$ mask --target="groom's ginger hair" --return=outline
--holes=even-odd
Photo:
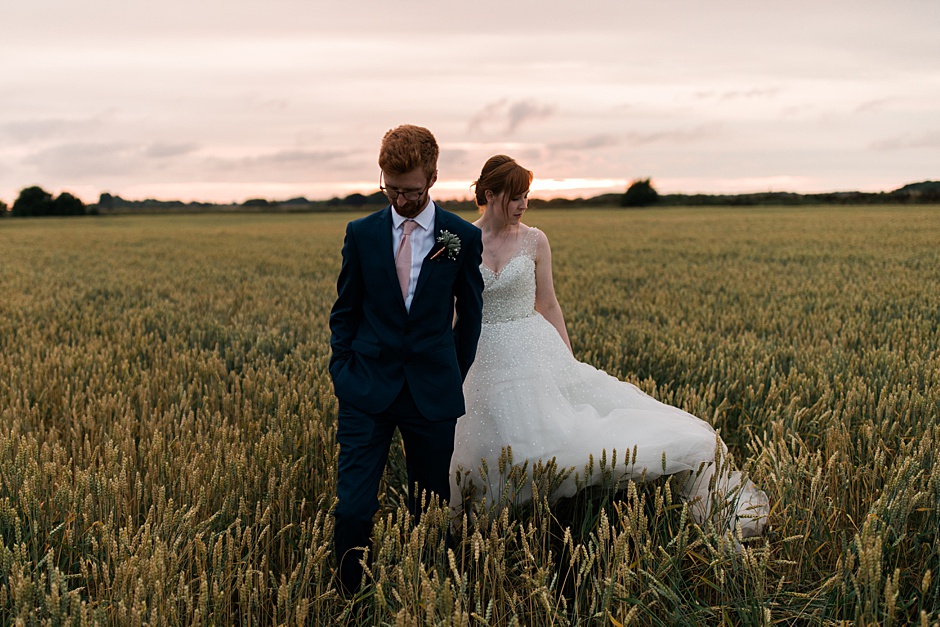
[[[439,147],[433,135],[428,129],[410,124],[404,124],[388,131],[383,138],[378,161],[380,168],[387,173],[400,175],[421,167],[429,179],[434,175],[437,169],[437,162],[439,154]]]

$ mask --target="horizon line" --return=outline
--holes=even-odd
[[[66,185],[51,189],[40,184],[27,185],[14,192],[7,204],[11,206],[22,190],[37,186],[54,195],[68,192],[89,204],[96,204],[104,193],[129,201],[151,200],[155,201],[231,205],[262,199],[275,203],[302,198],[310,202],[323,202],[356,194],[367,196],[380,192],[375,183],[356,182],[322,184],[218,183],[130,185],[117,192],[106,190],[97,191],[90,185]],[[649,179],[659,195],[705,195],[726,196],[767,193],[818,194],[845,193],[888,193],[909,185],[927,181],[917,181],[902,183],[882,181],[850,189],[811,185],[811,181],[795,177],[777,176],[773,177],[722,179],[709,179],[712,185],[703,185],[702,179],[694,179],[696,191],[683,191],[681,183],[693,183],[690,179],[660,179],[661,183],[652,177],[641,177],[630,179],[534,179],[529,198],[542,201],[587,199],[609,194],[623,194],[634,181]],[[432,189],[431,197],[442,202],[472,202],[474,197],[468,180],[439,181]],[[232,193],[232,187],[241,188],[241,192]]]

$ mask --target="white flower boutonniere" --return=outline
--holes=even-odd
[[[437,250],[433,253],[430,259],[436,259],[440,257],[446,252],[447,258],[451,260],[455,260],[460,251],[461,245],[461,241],[459,237],[452,233],[446,230],[442,230],[436,238],[437,245],[436,246]]]

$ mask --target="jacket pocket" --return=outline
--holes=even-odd
[[[355,339],[351,344],[351,349],[356,352],[372,358],[379,358],[381,353],[381,348],[377,346],[360,339]]]

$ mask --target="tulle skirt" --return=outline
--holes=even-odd
[[[458,420],[451,472],[452,500],[457,507],[461,488],[473,481],[475,497],[494,503],[505,497],[517,503],[531,498],[531,487],[527,482],[513,495],[504,495],[506,474],[499,471],[499,460],[506,447],[511,447],[514,465],[528,460],[529,467],[554,460],[560,469],[574,468],[549,496],[554,499],[572,496],[581,487],[602,481],[598,465],[602,455],[610,466],[616,457],[613,480],[649,479],[681,473],[688,475],[681,496],[692,504],[691,513],[699,523],[709,517],[715,497],[729,501],[723,509],[733,513],[728,525],[740,525],[744,536],[760,534],[769,509],[767,496],[749,481],[715,460],[726,455],[726,447],[708,423],[678,408],[661,403],[634,386],[573,358],[553,326],[537,313],[521,319],[483,325],[477,356],[464,385],[467,414]],[[595,472],[585,469],[591,459],[595,461]],[[458,487],[457,474],[466,475]]]

